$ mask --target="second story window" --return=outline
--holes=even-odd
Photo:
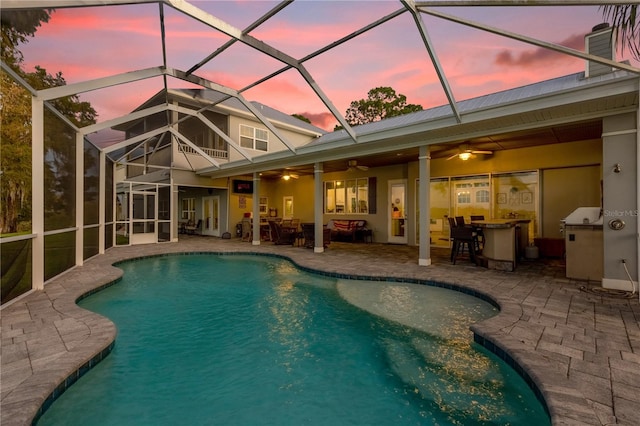
[[[268,131],[240,124],[240,145],[245,148],[257,150],[262,151],[268,151]]]

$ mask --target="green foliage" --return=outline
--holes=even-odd
[[[311,120],[304,116],[300,114],[292,114],[292,117],[294,117],[298,119],[308,123],[311,124]]]
[[[0,71],[0,119],[1,125],[0,164],[2,184],[0,188],[0,233],[10,233],[25,229],[29,222],[31,215],[31,95],[8,75]],[[45,167],[45,175],[46,193],[56,199],[56,203],[49,204],[49,208],[60,214],[64,214],[75,200],[67,199],[75,196],[75,192],[68,189],[74,187],[75,171],[75,134],[70,126],[55,118],[46,121],[45,142],[47,163]],[[36,66],[34,72],[27,72],[22,69],[23,57],[18,45],[28,42],[42,23],[49,21],[51,10],[11,11],[2,10],[1,22],[2,46],[1,50],[2,60],[37,91],[66,84],[61,72],[51,75],[44,68]],[[80,127],[95,123],[97,114],[89,103],[80,101],[77,95],[49,101],[51,105],[74,124]]]
[[[22,10],[18,11],[12,10],[3,10],[0,16],[1,32],[2,36],[1,51],[2,60],[17,71],[23,59],[22,53],[17,49],[19,44],[28,42],[28,37],[33,37],[38,27],[44,22],[48,22],[52,9],[44,9],[42,10]]]
[[[17,232],[21,220],[30,220],[31,212],[31,119],[31,96],[26,90],[16,83],[6,73],[0,73],[0,90],[2,94],[0,101],[0,141],[0,169],[2,173],[0,191],[0,231],[5,232]]]
[[[628,5],[611,5],[601,6],[604,19],[608,21],[611,20],[611,25],[618,30],[620,38],[624,41],[621,46],[621,53],[623,53],[626,45],[635,59],[640,60],[640,17],[638,14],[638,4],[630,4]]]
[[[398,94],[392,87],[378,87],[371,89],[368,93],[368,98],[352,101],[346,112],[345,119],[351,125],[358,125],[378,121],[383,119],[419,111],[423,109],[421,105],[413,104],[407,104],[406,95]]]

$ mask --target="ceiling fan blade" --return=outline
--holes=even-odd
[[[366,166],[359,165],[355,167],[358,167],[356,168],[362,171],[364,171],[368,170],[368,168],[370,167]]]
[[[447,158],[446,160],[450,160],[458,157],[459,155],[459,153],[456,153],[452,155]]]
[[[474,151],[470,151],[474,154],[493,154],[493,151],[476,150],[472,150]]]

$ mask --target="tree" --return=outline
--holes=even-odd
[[[4,73],[0,73],[0,90],[2,94],[0,101],[0,158],[0,232],[17,232],[20,218],[30,220],[31,169],[30,165],[31,153],[31,131],[30,127],[31,105],[31,97],[27,91]]]
[[[311,124],[311,120],[304,116],[296,113],[297,114],[292,114],[292,117],[294,117],[298,119],[308,123]]]
[[[407,104],[405,95],[399,94],[391,87],[378,87],[371,89],[368,93],[368,98],[352,101],[349,108],[347,109],[345,119],[351,125],[358,125],[378,121],[383,119],[419,111],[423,109],[421,105],[413,104]]]
[[[13,68],[18,72],[23,59],[22,53],[18,49],[19,44],[28,42],[28,37],[33,37],[38,27],[43,23],[48,22],[52,9],[43,9],[41,10],[31,10],[11,11],[3,10],[0,16],[1,30],[1,54],[2,60]]]
[[[623,54],[626,45],[635,59],[640,60],[640,17],[638,14],[639,9],[637,4],[630,4],[628,5],[610,5],[602,6],[603,16],[606,21],[612,20],[611,26],[617,30],[623,42],[621,46],[621,51]]]
[[[0,169],[2,186],[0,184],[0,232],[7,233],[20,231],[20,221],[29,222],[31,210],[31,97],[29,93],[5,73],[0,72],[0,88],[2,95],[0,102],[1,137],[0,150]],[[41,23],[49,21],[51,9],[39,11],[2,11],[1,22],[2,46],[1,50],[2,60],[34,88],[38,90],[66,84],[61,72],[51,76],[44,68],[37,66],[34,72],[26,72],[22,69],[23,57],[18,47],[20,43],[27,43],[29,37],[33,36]],[[48,187],[45,192],[57,200],[46,200],[49,207],[55,209],[64,203],[68,205],[74,201],[64,198],[75,197],[75,191],[68,191],[69,185],[73,188],[75,171],[71,170],[75,164],[73,160],[75,137],[70,128],[57,119],[47,121],[48,130],[45,135],[47,148],[46,181]],[[83,126],[94,123],[97,116],[96,112],[89,103],[80,101],[76,95],[50,101],[55,108],[76,125]]]

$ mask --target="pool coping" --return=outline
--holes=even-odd
[[[524,313],[520,304],[508,297],[492,293],[491,289],[466,285],[454,279],[450,282],[437,282],[398,274],[380,275],[363,275],[321,270],[306,264],[305,259],[296,259],[289,253],[278,253],[256,246],[247,249],[237,246],[228,249],[214,248],[203,250],[194,250],[177,244],[153,246],[161,247],[141,256],[139,251],[115,248],[86,262],[84,266],[76,268],[47,284],[43,292],[33,292],[17,302],[15,306],[44,305],[65,318],[72,318],[87,326],[88,335],[62,356],[52,359],[6,395],[2,392],[2,425],[30,424],[38,419],[51,403],[90,368],[109,353],[115,343],[116,333],[115,325],[108,319],[78,307],[76,303],[80,299],[120,280],[122,272],[117,266],[119,262],[140,260],[145,258],[178,254],[257,255],[268,255],[288,260],[302,270],[340,278],[427,284],[451,289],[474,295],[497,305],[500,311],[496,316],[473,325],[474,340],[498,355],[523,376],[547,409],[553,424],[601,424],[598,417],[584,397],[566,377],[561,374],[562,366],[554,368],[554,361],[533,351],[523,342],[504,332],[515,324]],[[50,307],[43,300],[44,292],[50,297]],[[5,330],[3,326],[3,343]]]

